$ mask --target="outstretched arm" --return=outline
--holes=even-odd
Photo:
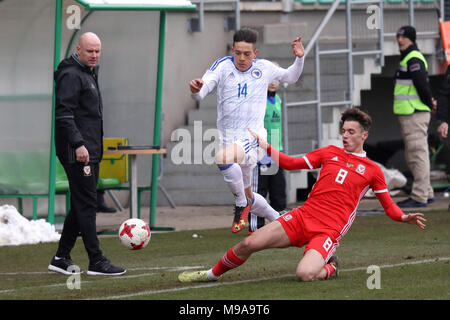
[[[254,136],[258,143],[260,147],[264,149],[274,162],[283,168],[287,170],[310,169],[310,168],[304,158],[296,158],[286,155],[270,145],[266,140],[262,138],[252,130],[248,129],[250,133]]]
[[[403,222],[410,224],[416,225],[422,229],[425,229],[426,225],[425,224],[426,220],[422,213],[415,213],[405,214],[394,202],[387,191],[385,192],[375,193],[378,199],[382,205],[387,215],[392,219],[396,221]]]
[[[293,83],[297,82],[303,70],[305,50],[303,46],[301,41],[301,37],[297,37],[291,44],[294,56],[296,57],[294,63],[286,69],[282,68],[276,68],[274,75],[274,80],[277,81],[289,83]]]

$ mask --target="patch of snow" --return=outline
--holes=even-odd
[[[34,244],[42,242],[55,242],[59,241],[61,235],[55,230],[55,226],[42,219],[36,220],[29,220],[21,215],[14,206],[8,205],[0,206],[0,246],[11,245]]]

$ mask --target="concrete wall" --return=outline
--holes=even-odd
[[[189,81],[194,78],[200,78],[216,59],[227,54],[227,46],[232,38],[232,32],[225,32],[223,25],[224,13],[208,13],[205,18],[205,28],[204,32],[198,33],[191,33],[187,32],[187,20],[193,15],[184,13],[170,13],[168,16],[167,28],[164,78],[163,111],[164,115],[163,128],[164,143],[170,140],[171,133],[176,129],[186,124],[186,111],[196,108],[197,104],[190,96]]]

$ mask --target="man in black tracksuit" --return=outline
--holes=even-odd
[[[75,244],[77,236],[81,234],[89,259],[88,275],[97,275],[101,274],[118,275],[125,273],[125,269],[113,265],[102,255],[96,230],[97,192],[96,188],[99,174],[99,166],[103,153],[103,123],[102,118],[103,106],[98,84],[98,62],[101,50],[101,43],[97,35],[88,32],[83,34],[80,38],[76,53],[61,62],[55,74],[56,92],[55,123],[55,139],[56,153],[65,170],[69,181],[71,208],[65,220],[61,237],[57,251],[48,268],[53,271],[68,274],[79,272],[71,260],[70,253]]]

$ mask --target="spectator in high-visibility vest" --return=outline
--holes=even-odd
[[[405,156],[407,164],[413,176],[413,181],[411,193],[409,198],[397,204],[401,207],[425,207],[429,203],[434,201],[434,193],[430,181],[430,171],[429,150],[427,138],[427,134],[431,116],[431,111],[434,107],[435,103],[428,80],[428,66],[426,60],[416,45],[416,30],[411,26],[403,26],[397,32],[397,41],[401,56],[400,64],[395,76],[394,99],[393,111],[398,117],[400,125],[400,129],[405,145]]]

